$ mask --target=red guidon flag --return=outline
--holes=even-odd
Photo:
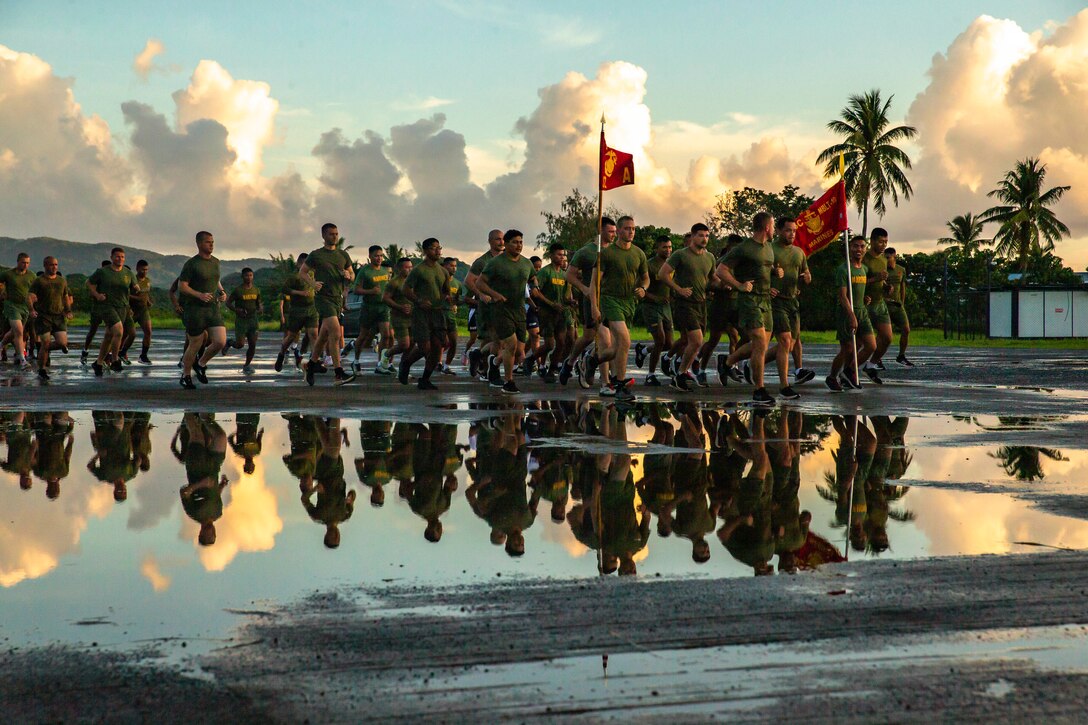
[[[796,218],[797,228],[795,245],[800,247],[808,257],[829,245],[840,233],[848,228],[847,215],[847,202],[844,181],[840,180],[806,210]]]
[[[600,141],[599,188],[603,191],[634,183],[634,168],[633,155],[611,148],[606,144],[604,132],[602,128]]]

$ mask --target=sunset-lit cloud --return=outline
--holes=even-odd
[[[133,69],[143,80],[147,80],[148,76],[155,67],[154,59],[165,51],[165,45],[159,40],[154,38],[149,38],[144,47],[136,57],[133,63]]]

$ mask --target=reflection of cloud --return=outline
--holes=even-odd
[[[538,516],[538,526],[542,526],[541,537],[543,541],[559,544],[568,554],[572,558],[580,558],[590,551],[587,547],[576,539],[573,532],[566,523],[556,524],[548,519],[548,514],[545,510],[547,503],[542,501],[541,512]],[[574,503],[568,504],[568,509]]]
[[[207,547],[200,546],[196,541],[199,525],[187,518],[185,522],[183,536],[194,542],[199,551],[199,558],[207,571],[223,571],[239,552],[271,551],[276,536],[283,528],[283,523],[277,512],[277,502],[274,494],[267,486],[263,462],[257,458],[257,467],[253,474],[231,482],[224,491],[224,498],[230,500],[225,504],[222,517],[215,523],[217,535],[215,544]]]
[[[155,592],[162,592],[167,590],[171,583],[171,578],[161,572],[158,562],[155,559],[153,554],[149,553],[143,559],[140,566],[140,572],[151,584]]]

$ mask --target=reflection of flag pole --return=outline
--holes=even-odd
[[[845,534],[843,551],[845,560],[849,562],[849,552],[850,548],[849,541],[850,532],[852,524],[853,500],[853,490],[857,473],[857,442],[858,420],[857,415],[854,416],[853,439],[851,442],[853,448],[850,452],[854,465],[854,472],[850,479],[850,483],[847,491],[848,517]]]

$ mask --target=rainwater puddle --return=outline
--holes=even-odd
[[[1020,445],[1080,420],[1056,418],[840,417],[775,410],[768,415],[667,404],[636,405],[628,409],[555,403],[551,408],[505,408],[489,420],[453,425],[322,418],[297,414],[109,413],[0,413],[0,643],[8,647],[59,642],[122,648],[154,644],[190,653],[234,645],[233,628],[249,618],[275,616],[276,605],[331,591],[351,593],[357,587],[476,583],[508,578],[626,576],[679,578],[769,575],[849,558],[912,558],[1088,547],[1088,521],[1035,508],[1031,496],[1037,492],[1082,497],[1088,493],[1088,452],[1060,447]]]

